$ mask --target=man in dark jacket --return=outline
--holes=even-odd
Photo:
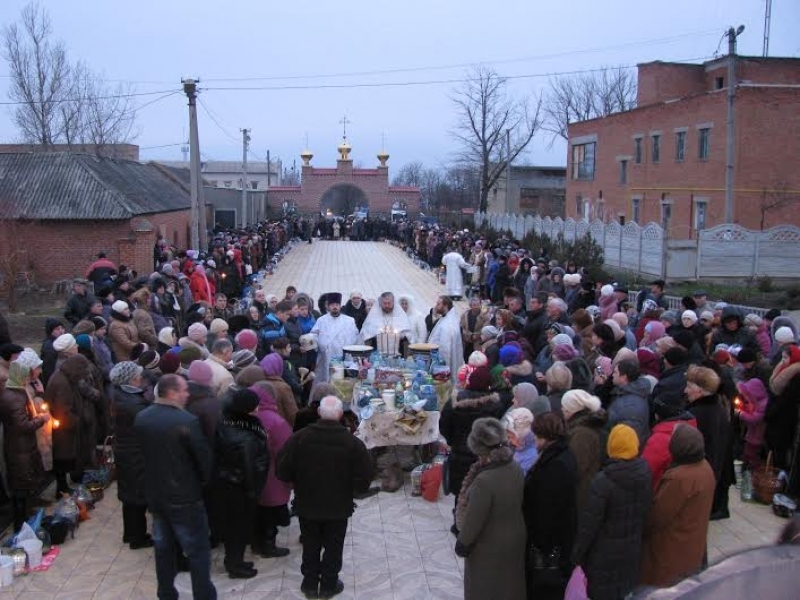
[[[212,463],[210,450],[197,417],[184,410],[188,397],[188,385],[182,377],[168,373],[159,380],[155,403],[137,415],[134,426],[145,463],[145,493],[149,510],[152,512],[159,599],[178,599],[178,593],[174,585],[176,573],[176,546],[178,542],[189,559],[193,597],[213,600],[217,598],[216,590],[210,578],[210,555],[209,530],[203,499],[203,488],[210,480]]]
[[[373,468],[371,458],[364,444],[339,423],[343,415],[342,402],[334,396],[326,396],[320,403],[319,412],[320,420],[292,435],[277,456],[276,477],[294,486],[296,511],[299,517],[303,547],[301,591],[310,597],[329,598],[341,592],[344,586],[338,576],[342,566],[342,553],[348,520],[354,511],[353,494],[366,492],[373,477]],[[324,548],[324,553],[320,561],[320,553]]]
[[[58,352],[54,349],[53,344],[57,338],[66,332],[64,325],[60,320],[53,318],[47,318],[45,324],[46,338],[42,345],[40,352],[40,356],[43,362],[41,378],[43,385],[47,385],[50,378],[56,370],[56,365],[58,357]]]
[[[342,313],[353,318],[355,320],[357,328],[360,330],[367,315],[366,304],[363,300],[361,292],[357,291],[352,291],[349,299],[342,309]]]
[[[548,321],[548,317],[546,313],[547,294],[543,292],[536,292],[531,298],[528,309],[527,318],[523,330],[523,335],[528,340],[532,347],[535,355],[539,353],[546,343],[545,331]]]
[[[88,293],[86,286],[89,281],[79,278],[73,279],[73,293],[67,301],[64,318],[74,326],[81,320],[85,318],[89,315],[91,307],[94,301],[94,297]]]
[[[664,356],[664,370],[660,379],[654,388],[650,396],[651,406],[656,401],[667,404],[679,403],[685,404],[686,373],[688,366],[688,353],[684,348],[676,346],[667,350]]]
[[[709,351],[713,353],[718,344],[724,344],[728,346],[738,345],[742,347],[751,349],[754,353],[758,354],[761,350],[755,336],[748,328],[744,326],[742,317],[739,309],[733,306],[725,306],[722,310],[720,319],[721,324],[712,334]]]
[[[625,424],[631,427],[637,433],[639,446],[643,448],[650,433],[649,423],[650,413],[648,399],[650,392],[650,384],[648,380],[640,376],[640,370],[638,362],[632,359],[621,360],[614,368],[612,373],[614,386],[611,393],[612,400],[608,408],[608,418],[607,427],[609,431],[619,424]]]

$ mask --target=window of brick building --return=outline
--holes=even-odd
[[[652,143],[651,160],[654,164],[660,162],[660,140],[661,136],[657,134],[652,136]]]
[[[641,198],[633,198],[631,202],[631,221],[636,223],[640,223],[641,209]]]
[[[719,90],[723,89],[724,85],[724,77],[720,76],[719,77],[715,77],[715,90]]]
[[[595,156],[596,142],[582,144],[577,144],[572,146],[572,180],[593,180],[595,168]]]
[[[634,160],[635,164],[641,164],[643,159],[642,137],[638,137],[634,139]]]
[[[710,128],[700,128],[698,131],[698,158],[701,160],[707,160],[709,157],[710,133]]]
[[[253,190],[257,190],[258,188],[258,181],[254,181],[256,180],[250,182],[251,186],[251,187]]]
[[[619,160],[619,183],[624,185],[627,184],[627,170],[628,160]]]
[[[661,206],[661,226],[664,230],[668,230],[671,217],[672,209],[672,204],[665,202]]]
[[[678,162],[683,162],[685,158],[686,135],[686,131],[679,131],[675,133],[675,160]]]

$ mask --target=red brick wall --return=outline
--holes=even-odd
[[[672,63],[654,62],[638,65],[637,100],[637,106],[643,106],[658,102],[676,99],[703,91],[705,86],[704,75],[704,69],[702,65],[684,65]]]
[[[57,280],[86,275],[85,271],[101,250],[106,252],[109,259],[118,264],[124,264],[142,274],[148,274],[152,268],[152,251],[156,236],[162,226],[168,231],[167,238],[172,243],[177,243],[172,238],[172,229],[179,231],[178,246],[185,248],[190,211],[178,211],[136,218],[129,221],[71,221],[67,222],[41,221],[12,224],[0,223],[0,252],[7,252],[10,244],[22,243],[26,252],[24,269],[34,271],[38,284],[47,284]]]

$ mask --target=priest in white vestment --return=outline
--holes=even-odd
[[[412,328],[408,317],[403,309],[396,303],[392,292],[384,292],[370,310],[362,326],[359,338],[363,343],[371,345],[381,350],[378,338],[379,334],[386,333],[391,334],[392,339],[396,337],[400,344],[404,344],[403,339],[409,340]],[[402,346],[398,346],[398,352],[402,352]]]
[[[446,269],[446,290],[448,296],[459,298],[464,295],[464,286],[462,269],[469,269],[470,266],[459,252],[452,250],[443,256],[442,263]]]
[[[464,364],[463,349],[459,317],[450,297],[446,296],[439,296],[434,311],[441,316],[434,327],[428,339],[428,343],[438,345],[439,355],[450,368],[453,381],[455,381],[458,369]]]
[[[327,293],[326,298],[328,312],[317,320],[310,333],[318,336],[318,357],[315,375],[315,382],[329,382],[329,366],[331,359],[342,358],[344,346],[357,344],[358,330],[353,318],[341,313],[341,305],[342,295],[338,293]]]

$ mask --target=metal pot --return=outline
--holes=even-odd
[[[15,576],[26,575],[28,572],[28,556],[26,551],[22,548],[13,548],[9,554],[9,556],[14,560],[13,575]]]

